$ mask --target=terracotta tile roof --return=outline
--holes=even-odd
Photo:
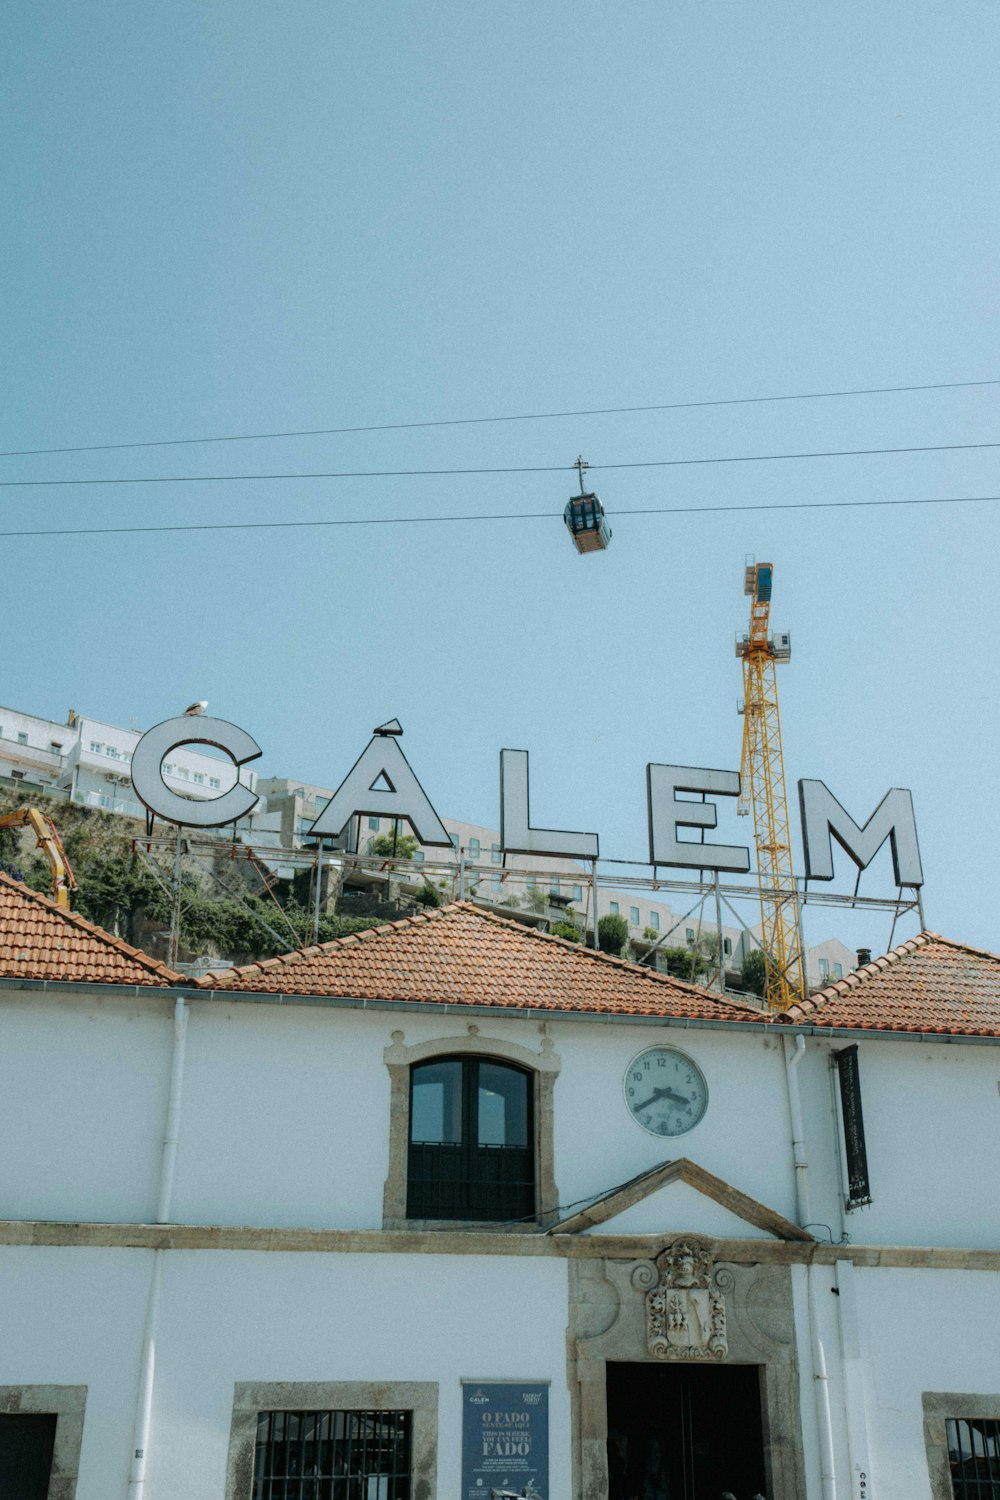
[[[64,911],[51,900],[0,871],[0,977],[24,979],[166,987],[184,981],[169,968],[74,913]]]
[[[952,941],[926,931],[789,1009],[780,1019],[822,1026],[916,1032],[1000,1036],[1000,957],[988,951]]]
[[[202,989],[315,995],[552,1010],[764,1021],[761,1012],[683,982],[536,930],[461,901],[426,913],[243,968],[207,975],[197,982]]]

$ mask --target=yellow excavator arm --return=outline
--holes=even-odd
[[[65,910],[70,910],[70,892],[77,889],[77,884],[54,823],[36,808],[22,807],[11,813],[0,815],[0,828],[14,826],[30,826],[36,835],[38,847],[43,849],[52,870],[53,896],[58,906]]]

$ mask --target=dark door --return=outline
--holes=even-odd
[[[57,1418],[55,1414],[0,1414],[0,1497],[4,1500],[47,1500]]]
[[[620,1363],[607,1365],[609,1500],[721,1500],[727,1495],[743,1500],[766,1495],[759,1370],[757,1366],[687,1364],[661,1365]]]

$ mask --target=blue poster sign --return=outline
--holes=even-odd
[[[548,1383],[506,1381],[493,1383],[465,1381],[463,1385],[463,1477],[462,1500],[549,1500],[548,1475]]]

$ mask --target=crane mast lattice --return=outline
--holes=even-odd
[[[773,564],[753,563],[745,571],[745,593],[751,597],[750,631],[737,639],[736,650],[743,663],[744,691],[744,719],[739,814],[753,812],[762,926],[761,939],[765,963],[765,994],[769,1008],[782,1010],[804,997],[804,969],[799,920],[799,900],[794,878],[776,675],[776,663],[791,659],[790,635],[772,634],[769,627]]]

